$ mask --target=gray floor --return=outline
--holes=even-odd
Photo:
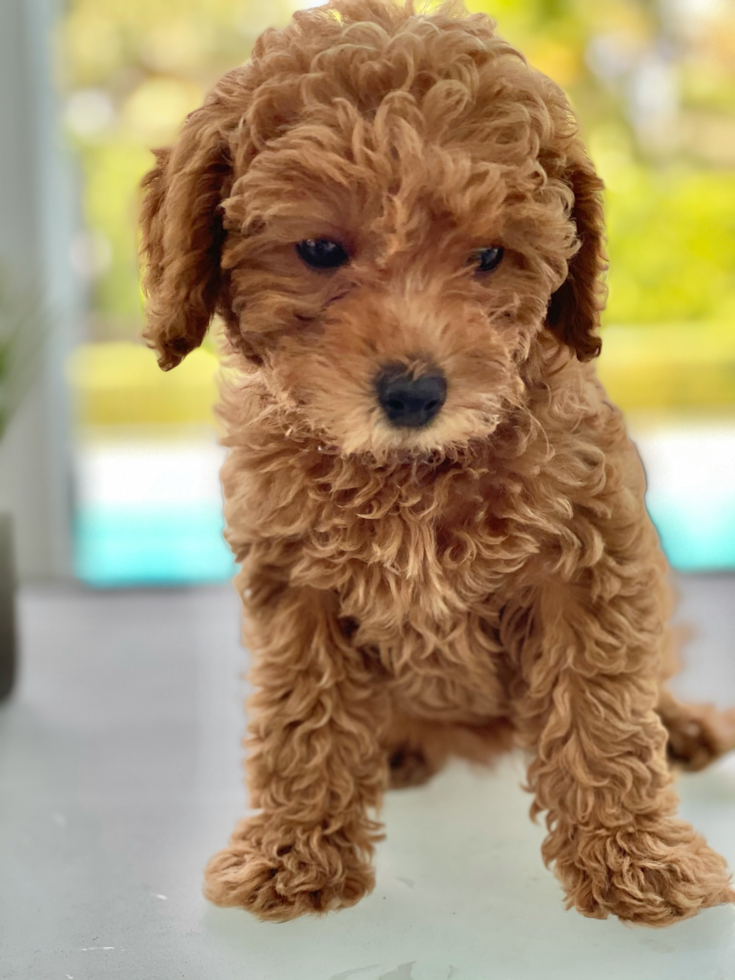
[[[735,980],[735,908],[716,908],[666,931],[651,931],[587,919],[563,910],[560,889],[538,855],[543,831],[529,822],[518,760],[508,758],[495,773],[474,773],[458,763],[425,788],[389,795],[384,814],[389,839],[379,848],[377,890],[356,908],[321,919],[266,926],[237,911],[209,907],[199,892],[205,858],[222,845],[245,804],[240,772],[241,682],[245,658],[238,645],[238,610],[230,589],[211,590],[105,593],[66,589],[27,591],[21,598],[25,666],[17,698],[0,711],[0,980],[450,980]],[[704,577],[682,581],[682,616],[697,626],[680,687],[694,698],[735,703],[735,577]],[[735,759],[729,758],[705,773],[680,779],[682,811],[735,866]]]

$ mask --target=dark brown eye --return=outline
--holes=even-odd
[[[314,269],[333,269],[343,265],[349,261],[349,256],[344,248],[340,243],[326,239],[308,239],[300,242],[296,245],[296,249],[303,262]]]
[[[494,246],[480,249],[473,253],[472,259],[475,265],[477,273],[487,273],[493,271],[501,263],[504,253],[504,249],[500,246]]]

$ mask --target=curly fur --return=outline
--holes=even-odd
[[[514,744],[527,750],[534,813],[545,812],[548,831],[542,854],[563,882],[570,903],[586,914],[662,926],[733,898],[725,863],[676,813],[666,752],[695,769],[735,745],[735,716],[676,702],[663,685],[671,662],[665,561],[643,503],[644,477],[619,411],[605,397],[593,370],[605,264],[601,189],[562,91],[495,34],[493,21],[447,6],[429,15],[378,0],[339,0],[298,14],[284,30],[264,33],[247,64],[226,74],[147,177],[142,225],[150,341],[167,370],[200,343],[215,312],[225,320],[231,366],[220,409],[230,450],[223,472],[228,540],[242,569],[237,579],[253,661],[248,770],[252,814],[207,868],[206,895],[276,921],[353,904],[374,885],[371,854],[381,829],[375,814],[387,785],[410,785],[429,777],[452,753],[483,761]],[[448,378],[448,397],[439,417],[423,429],[396,428],[382,415],[373,384],[381,365],[398,363],[417,373],[438,365]],[[308,237],[339,239],[351,255],[349,263],[326,274],[307,267],[293,246]],[[480,278],[467,261],[476,249],[500,243],[506,254],[496,272]]]

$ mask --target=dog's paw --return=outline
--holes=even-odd
[[[605,837],[593,837],[575,849],[577,853],[576,867],[558,866],[558,871],[567,888],[570,905],[589,917],[604,918],[612,914],[627,922],[657,927],[666,926],[695,915],[702,909],[735,901],[735,897],[725,860],[711,849],[684,822],[671,820],[656,830],[634,834],[622,832]]]
[[[682,705],[676,715],[663,716],[663,720],[667,730],[667,758],[672,765],[691,771],[699,771],[735,746],[735,709],[720,711],[712,705]]]
[[[283,922],[305,914],[319,914],[353,905],[374,887],[374,874],[371,867],[358,859],[354,849],[339,845],[327,837],[320,837],[317,844],[306,847],[289,842],[277,847],[265,845],[260,818],[253,818],[238,827],[228,847],[216,854],[210,861],[205,872],[204,896],[217,905],[242,907],[263,920]],[[292,835],[285,832],[284,841],[292,840]],[[272,839],[273,827],[268,836]]]

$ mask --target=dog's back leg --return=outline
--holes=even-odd
[[[483,724],[440,723],[395,712],[384,738],[384,743],[389,765],[389,788],[405,788],[424,784],[443,767],[449,757],[453,755],[478,763],[487,765],[499,754],[513,747],[513,731],[506,719],[494,719]]]
[[[668,733],[667,755],[671,764],[689,771],[698,771],[725,753],[735,749],[735,708],[722,710],[711,704],[689,704],[680,702],[667,689],[661,689],[657,711]]]

